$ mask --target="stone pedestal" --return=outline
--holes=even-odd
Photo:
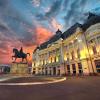
[[[10,73],[13,74],[24,75],[28,74],[28,64],[24,63],[12,63]]]

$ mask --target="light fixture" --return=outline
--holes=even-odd
[[[79,39],[78,38],[78,42],[81,42],[83,40]]]
[[[70,42],[73,43],[73,41]]]
[[[77,40],[77,36],[75,39]]]

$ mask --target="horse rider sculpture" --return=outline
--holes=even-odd
[[[21,58],[23,63],[25,58],[27,64],[27,55],[31,56],[30,55],[30,53],[25,53],[23,52],[23,48],[21,46],[21,48],[18,52],[18,49],[14,48],[13,49],[14,56],[12,56],[12,61],[14,57],[15,58],[14,62],[16,62],[17,58]]]

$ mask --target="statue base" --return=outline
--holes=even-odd
[[[27,75],[28,73],[28,64],[26,63],[12,63],[10,72],[11,74],[22,75]]]

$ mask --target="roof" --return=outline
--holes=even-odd
[[[75,33],[76,30],[79,26],[81,29],[82,25],[78,23],[77,23],[72,26],[66,31],[62,34],[62,38],[65,39],[71,35]]]
[[[34,50],[34,53],[37,49],[41,50],[47,48],[48,44],[50,44],[54,42],[55,42],[61,38],[62,32],[58,29],[56,32],[56,34],[52,36],[49,40],[43,43],[38,47]]]
[[[69,37],[70,36],[75,33],[75,32],[78,27],[81,28],[82,28],[83,32],[84,31],[92,25],[97,24],[95,23],[100,23],[100,16],[96,15],[92,13],[89,13],[89,15],[85,23],[81,25],[82,24],[77,23],[72,26],[62,34],[62,33],[59,29],[57,30],[55,35],[53,36],[47,41],[43,43],[38,47],[34,50],[34,53],[37,49],[41,50],[47,48],[48,44],[50,44],[54,42],[55,42],[61,38],[65,39]]]
[[[82,26],[83,31],[84,31],[90,27],[92,25],[97,24],[95,23],[100,23],[100,16],[98,15],[92,14],[94,13],[89,13],[89,15],[86,21]]]
[[[57,33],[49,39],[48,43],[50,44],[54,42],[55,42],[61,38],[62,33],[59,29],[55,32]]]

